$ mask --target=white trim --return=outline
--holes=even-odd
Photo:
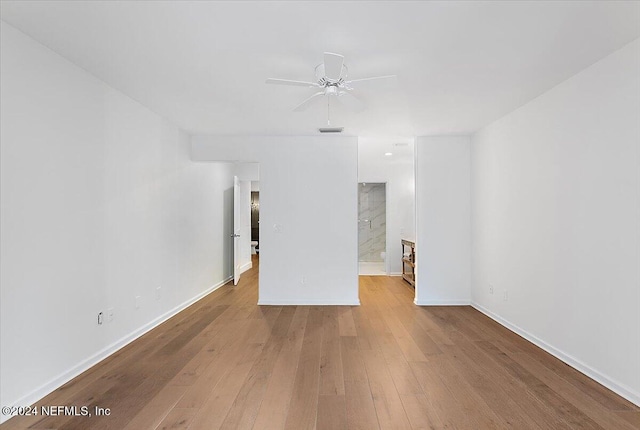
[[[402,272],[393,272],[389,273],[389,276],[395,277],[402,276]]]
[[[481,305],[471,301],[471,306],[495,321],[549,353],[575,369],[638,406],[640,406],[640,394],[629,387],[612,379],[593,368],[570,355],[556,348],[516,325],[485,308]]]
[[[240,273],[241,274],[252,268],[252,262],[250,261],[247,263],[246,263],[239,267],[239,271]]]
[[[468,306],[471,304],[469,300],[447,300],[437,301],[439,300],[434,301],[418,302],[417,299],[414,299],[414,304],[421,306]]]
[[[159,325],[175,315],[216,290],[234,278],[229,277],[210,287],[203,292],[175,307],[134,331],[109,345],[88,358],[81,362],[34,390],[13,402],[7,402],[7,405],[32,405],[74,378],[122,348]],[[12,416],[0,415],[0,423],[4,422]]]
[[[258,305],[277,306],[288,306],[292,305],[301,306],[336,306],[334,305],[343,306],[360,306],[360,301],[358,300],[353,302],[335,301],[320,300],[316,301],[312,300],[299,301],[293,300],[259,300]]]

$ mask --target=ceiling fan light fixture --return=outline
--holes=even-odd
[[[325,89],[325,94],[328,95],[338,95],[338,87],[336,86],[327,86]]]

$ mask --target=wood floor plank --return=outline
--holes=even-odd
[[[379,347],[376,341],[376,336],[375,329],[371,325],[369,320],[362,308],[354,308],[352,311],[359,346],[361,350],[371,350],[378,349]]]
[[[381,351],[373,350],[363,353],[363,357],[369,381],[370,388],[375,407],[379,425],[381,429],[410,429],[411,427],[401,400],[394,383],[386,362]]]
[[[623,419],[632,425],[636,429],[640,428],[640,410],[627,410],[623,411],[615,411],[615,414]]]
[[[458,333],[457,336],[451,335],[457,345],[448,349],[448,356],[465,379],[477,392],[494,412],[516,428],[538,428],[551,430],[568,428],[567,424],[549,413],[532,394],[525,389],[503,369],[489,357],[482,353],[475,344]]]
[[[413,395],[400,395],[401,399],[412,429],[415,430],[436,430],[445,428],[444,425],[435,413],[424,394],[417,394]]]
[[[247,377],[221,427],[223,429],[251,429],[256,418],[267,384],[285,340],[294,315],[295,308],[290,307],[276,314],[278,318],[274,322],[271,330],[271,334],[261,353]]]
[[[356,336],[357,334],[354,321],[353,316],[351,312],[351,306],[338,306],[338,316],[339,330],[340,336]]]
[[[193,408],[173,408],[155,429],[158,430],[171,430],[186,429],[190,428],[193,419],[197,412],[197,409]],[[140,428],[154,428],[152,427],[137,427]]]
[[[253,367],[250,371],[233,402],[230,409],[219,428],[223,429],[251,429],[255,421],[266,387],[268,379],[268,374],[274,364],[280,349],[277,345],[270,345],[263,351],[263,355]]]
[[[473,428],[506,429],[510,427],[510,422],[504,419],[500,414],[496,414],[485,402],[483,398],[473,388],[460,373],[456,367],[451,364],[450,357],[442,356],[431,357],[428,364],[437,374],[441,382],[453,395],[456,399],[459,410],[467,416],[471,422]]]
[[[359,346],[356,338],[352,336],[341,337],[341,352],[344,381],[352,381],[368,383],[368,378]]]
[[[558,375],[583,392],[608,409],[615,411],[637,411],[638,407],[622,397],[617,395],[608,389],[565,363],[545,352],[541,349],[531,344],[534,351],[531,356]]]
[[[539,399],[546,405],[554,411],[554,415],[558,416],[572,427],[596,430],[603,428],[595,422],[589,417],[545,384],[538,378],[489,342],[482,341],[477,344],[489,355],[505,367],[513,377],[520,381]]]
[[[190,426],[192,429],[213,430],[220,428],[233,404],[257,358],[263,348],[263,344],[251,344],[244,349],[240,358],[230,370],[219,381],[213,389],[211,394],[205,402],[204,402],[195,416]]]
[[[248,322],[244,321],[237,324],[232,330],[231,326],[228,332],[229,338],[229,343],[225,343],[226,347],[221,350],[207,366],[200,377],[185,393],[176,407],[181,408],[200,408],[210,396],[213,389],[226,373],[230,372],[235,363],[234,359],[244,346],[243,341],[250,335],[248,331]]]
[[[182,386],[166,385],[156,397],[139,411],[127,425],[124,430],[135,430],[145,428],[154,428],[158,426],[166,416],[174,407],[183,395],[187,388],[186,386]]]
[[[309,307],[297,305],[294,316],[285,341],[269,379],[253,428],[257,430],[279,430],[284,428],[291,399],[300,355],[309,311]]]
[[[454,395],[442,384],[435,370],[426,362],[412,362],[410,364],[416,376],[422,387],[430,407],[438,417],[443,424],[445,428],[473,429],[473,422],[458,406],[458,402]]]
[[[431,338],[429,334],[422,326],[415,315],[409,312],[401,312],[397,314],[399,320],[426,357],[433,355],[437,355],[442,354],[442,350],[438,346],[435,341]]]
[[[380,429],[373,400],[368,381],[362,381],[355,379],[347,379],[345,382],[345,402],[347,425],[348,429],[353,430],[371,430]]]
[[[405,328],[395,312],[390,308],[388,299],[392,294],[383,293],[380,295],[385,297],[385,299],[380,298],[376,301],[376,305],[399,346],[403,353],[407,361],[426,361],[426,357],[417,344],[415,340]]]
[[[402,351],[405,357],[408,362],[423,362],[427,361],[426,357],[412,336],[404,327],[397,317],[394,315],[387,314],[385,319],[392,332],[395,339]]]
[[[320,395],[318,402],[318,410],[316,426],[316,430],[347,430],[346,408],[345,395]]]
[[[387,365],[397,391],[401,395],[419,395],[423,393],[422,389],[413,372],[409,364],[405,361],[398,361],[387,362]]]
[[[312,306],[309,312],[304,338],[291,400],[284,428],[288,430],[311,430],[315,428],[317,413],[318,397],[320,377],[320,369],[322,340],[323,308],[318,306]]]
[[[593,398],[565,380],[560,378],[552,371],[525,353],[513,353],[509,356],[536,376],[547,385],[561,396],[569,401],[604,428],[613,427],[620,430],[631,430],[635,427],[615,413],[617,411],[611,411],[595,400]]]
[[[341,345],[337,315],[337,306],[327,306],[324,313],[321,354],[320,373],[320,382],[319,395],[344,395],[344,380],[341,351]]]
[[[435,318],[432,313],[433,307],[414,308],[410,307],[406,311],[415,315],[416,320],[429,335],[436,344],[441,350],[443,347],[455,345],[448,334],[455,328],[440,325],[435,322]]]
[[[280,430],[287,429],[497,429],[540,430],[599,429],[640,430],[640,408],[617,395],[471,307],[417,307],[412,303],[414,290],[398,277],[361,277],[360,306],[257,306],[259,261],[256,256],[253,268],[244,273],[238,285],[226,284],[39,401],[38,405],[85,405],[111,408],[111,416],[85,418],[64,415],[11,418],[0,429],[130,430],[175,428]]]

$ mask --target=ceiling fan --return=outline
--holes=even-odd
[[[301,81],[275,78],[270,78],[265,81],[269,84],[300,86],[319,89],[318,91],[306,99],[292,110],[299,112],[305,110],[313,103],[325,96],[333,96],[347,107],[355,111],[362,111],[365,107],[364,103],[350,92],[355,88],[351,85],[359,86],[359,83],[368,82],[376,80],[391,80],[396,78],[396,75],[379,76],[359,79],[347,80],[348,70],[346,65],[344,65],[344,56],[335,53],[324,52],[324,62],[315,67],[315,74],[316,82]]]

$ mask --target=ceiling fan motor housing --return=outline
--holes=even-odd
[[[336,84],[341,85],[347,77],[348,69],[343,63],[339,79],[335,80],[330,78],[326,76],[324,62],[315,67],[315,76],[320,86],[325,86],[329,84]]]

